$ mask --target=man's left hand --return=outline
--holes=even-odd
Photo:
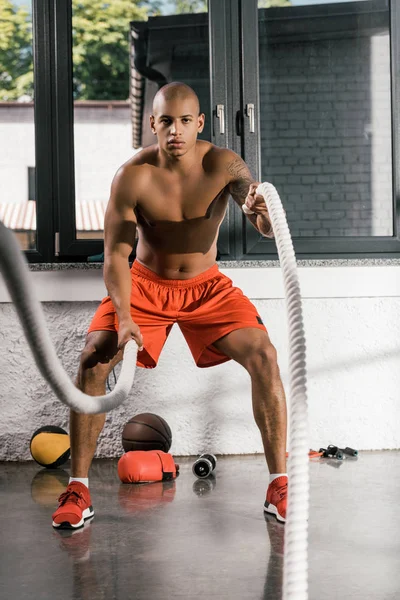
[[[256,217],[257,228],[262,235],[266,237],[273,237],[272,225],[264,197],[256,192],[257,188],[261,184],[256,182],[251,184],[245,202],[242,206],[242,209],[245,214],[255,213]]]
[[[252,212],[256,214],[260,214],[267,213],[268,215],[268,210],[263,196],[255,192],[260,184],[256,182],[251,184],[250,183],[249,191],[245,200],[244,205]],[[244,209],[243,209],[245,213],[250,214]]]

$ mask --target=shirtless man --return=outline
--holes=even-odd
[[[287,491],[286,458],[286,403],[275,350],[255,307],[227,277],[220,273],[216,261],[218,231],[225,214],[230,194],[239,206],[245,204],[253,213],[246,216],[262,235],[273,237],[272,227],[263,198],[256,194],[257,185],[243,160],[234,152],[197,139],[204,126],[205,115],[201,114],[197,94],[185,84],[174,82],[162,87],[155,96],[150,124],[158,143],[140,151],[120,168],[114,178],[105,218],[104,280],[109,294],[100,305],[89,328],[85,347],[82,352],[77,381],[78,388],[92,396],[103,395],[108,374],[122,358],[124,345],[133,338],[139,346],[137,365],[144,368],[154,368],[172,325],[177,322],[185,337],[197,366],[208,367],[233,359],[245,368],[251,377],[253,414],[261,433],[270,478],[264,510],[276,515],[281,522],[285,522]],[[91,415],[78,414],[71,411],[70,428],[71,450],[71,475],[70,482],[53,517],[53,527],[80,528],[93,513],[88,485],[88,472],[105,419],[105,414]],[[136,258],[130,270],[128,259],[134,244],[137,229],[138,235]]]

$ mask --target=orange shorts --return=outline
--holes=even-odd
[[[178,324],[187,342],[196,364],[200,368],[218,365],[231,359],[213,347],[213,343],[233,330],[250,327],[266,331],[255,307],[239,288],[233,287],[231,279],[220,272],[217,264],[198,276],[185,280],[163,279],[136,261],[132,265],[131,315],[133,320],[140,328],[143,338],[144,349],[138,353],[137,366],[145,368],[154,368],[174,322]],[[114,307],[109,296],[103,299],[92,320],[88,332],[103,330],[117,332],[118,322]]]

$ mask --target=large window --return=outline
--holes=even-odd
[[[96,0],[3,0],[0,35],[6,51],[0,54],[0,173],[3,185],[0,201],[0,218],[16,232],[31,261],[83,261],[102,254],[104,217],[112,178],[121,165],[143,147],[155,142],[149,128],[152,100],[159,87],[172,80],[184,81],[196,90],[207,122],[201,137],[242,155],[256,179],[271,181],[281,193],[298,257],[383,257],[400,255],[398,218],[400,202],[399,119],[400,10],[395,1],[377,0],[334,1],[320,0],[120,0],[114,3]],[[218,246],[222,260],[276,259],[276,243],[260,236],[232,200],[220,230]]]
[[[250,135],[247,122],[244,138],[244,155],[256,164],[259,179],[272,182],[278,190],[286,209],[297,255],[311,257],[356,257],[397,254],[400,248],[397,220],[398,172],[396,168],[398,151],[397,109],[399,84],[396,67],[399,55],[399,16],[395,3],[382,0],[333,1],[319,0],[257,0],[257,19],[244,15],[242,25],[243,39],[250,39],[250,26],[258,30],[257,48],[253,42],[243,44],[244,108],[254,106],[254,128]],[[274,244],[262,238],[246,223],[243,241],[243,255],[253,258],[275,254]],[[255,86],[246,72],[251,63],[257,67],[258,77]]]

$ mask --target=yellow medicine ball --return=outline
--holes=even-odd
[[[61,469],[50,470],[44,469],[40,469],[33,478],[31,484],[31,495],[32,499],[36,504],[49,507],[57,503],[58,498],[68,485],[69,475],[65,470]]]
[[[60,427],[48,425],[42,427],[35,431],[30,441],[30,451],[33,459],[40,465],[47,468],[55,468],[65,463],[68,459],[70,455],[70,441],[68,433]]]

